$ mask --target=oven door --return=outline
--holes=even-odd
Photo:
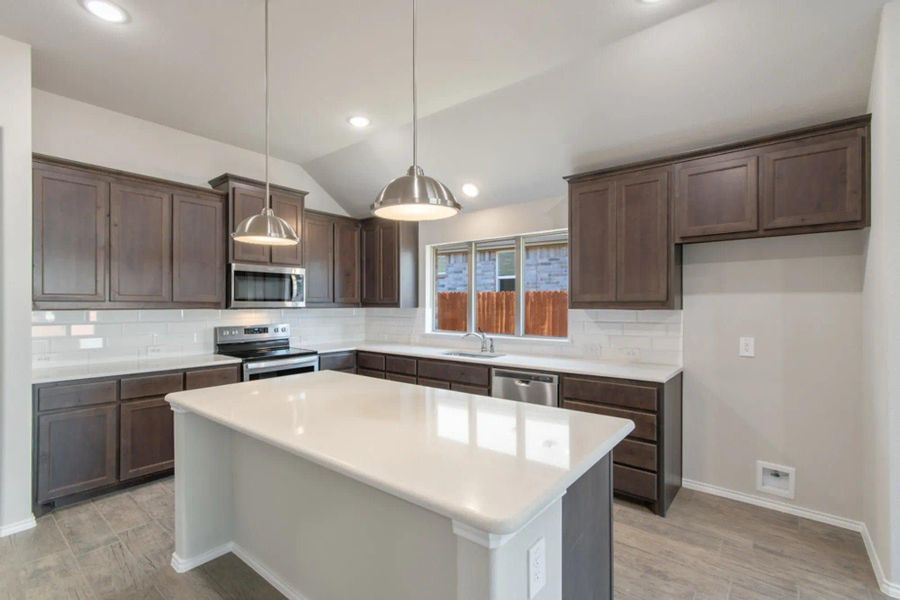
[[[317,371],[319,370],[319,355],[301,357],[243,362],[242,377],[243,382]]]
[[[299,268],[233,263],[229,265],[228,290],[228,308],[292,308],[305,306],[305,269]]]

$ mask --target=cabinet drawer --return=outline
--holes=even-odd
[[[385,356],[381,354],[377,354],[364,352],[359,352],[357,355],[357,364],[360,368],[367,369],[379,370],[383,371],[385,368]]]
[[[385,376],[387,380],[406,383],[415,384],[418,382],[415,376],[406,375],[388,372]]]
[[[416,359],[407,357],[395,356],[388,355],[385,359],[385,370],[390,372],[415,376],[416,374]]]
[[[490,396],[489,387],[475,386],[457,383],[451,383],[450,389],[454,391],[485,396]]]
[[[417,382],[420,385],[427,387],[442,389],[450,389],[450,383],[446,381],[436,380],[422,377],[418,377]]]
[[[651,441],[657,441],[657,416],[653,414],[633,411],[624,409],[614,408],[592,403],[569,400],[563,400],[561,404],[562,408],[587,412],[632,420],[635,425],[635,429],[629,434],[628,438],[639,438]]]
[[[418,374],[422,377],[484,387],[489,387],[489,367],[485,366],[444,361],[418,360]]]
[[[633,440],[625,439],[616,446],[613,452],[613,461],[617,463],[636,467],[655,472],[657,471],[657,446],[654,444]]]
[[[240,382],[238,366],[224,367],[191,371],[186,372],[185,377],[185,389],[188,390],[212,387]]]
[[[567,400],[577,400],[652,411],[657,411],[657,388],[651,384],[645,385],[622,383],[616,383],[604,380],[565,376],[563,380],[563,391],[562,396]]]
[[[656,486],[657,478],[656,474],[643,471],[614,463],[613,470],[613,476],[614,490],[638,497],[655,501],[657,497],[657,491]]]
[[[336,353],[320,355],[320,370],[340,370],[355,369],[357,365],[356,352],[343,352],[341,353]]]
[[[384,371],[375,370],[359,367],[357,370],[357,374],[369,377],[384,379],[385,375]]]
[[[120,396],[122,400],[145,397],[156,396],[160,396],[183,389],[183,372],[160,375],[152,375],[146,376],[125,378],[121,379],[121,391]]]
[[[86,406],[117,402],[117,386],[115,380],[98,382],[62,385],[38,388],[38,411],[46,411],[67,408]]]

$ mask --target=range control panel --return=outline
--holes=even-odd
[[[218,344],[280,339],[286,338],[290,338],[290,325],[281,323],[283,324],[271,324],[244,326],[224,326],[215,328],[215,339]]]

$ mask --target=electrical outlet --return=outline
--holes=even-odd
[[[546,547],[545,538],[541,537],[528,551],[528,589],[529,599],[534,599],[546,585]]]
[[[739,357],[755,357],[755,337],[741,337],[739,341]]]

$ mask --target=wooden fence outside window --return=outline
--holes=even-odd
[[[568,295],[567,291],[525,291],[525,335],[555,337],[567,337]],[[478,292],[476,299],[476,312],[478,328],[488,333],[513,335],[515,331],[515,312],[516,292]],[[439,292],[437,302],[437,329],[443,331],[457,331],[464,332],[468,330],[468,292]]]

